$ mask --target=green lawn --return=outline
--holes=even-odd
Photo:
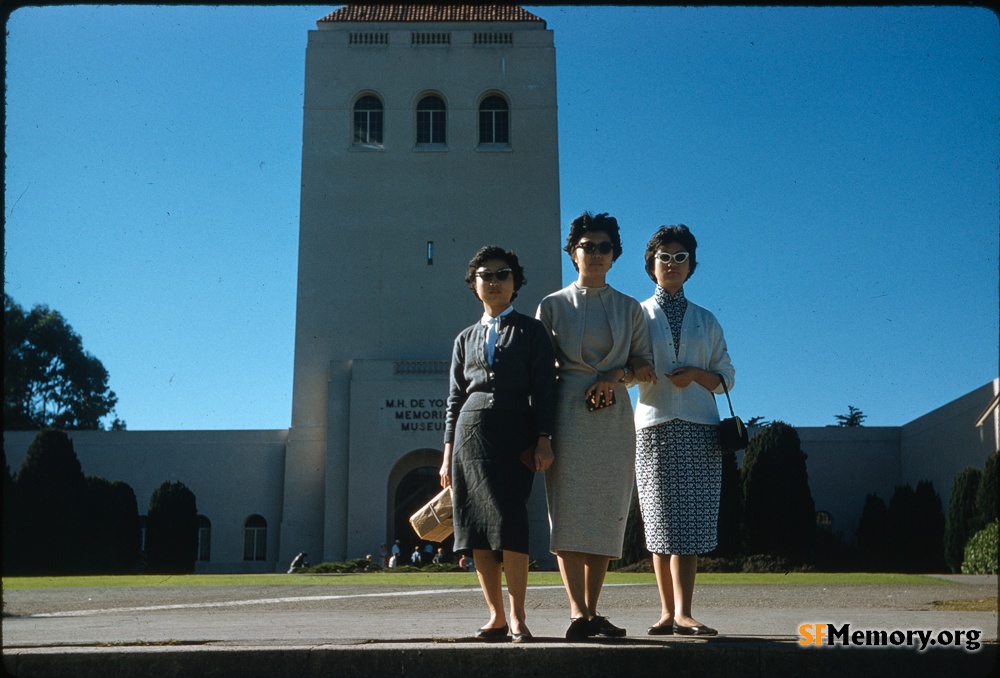
[[[257,574],[224,574],[93,576],[38,577],[11,577],[2,579],[3,589],[138,587],[173,586],[287,586],[315,585],[326,586],[349,585],[389,586],[478,586],[476,575],[469,573],[413,573],[328,574],[320,575]],[[943,580],[927,575],[876,573],[798,573],[778,574],[704,573],[697,576],[698,585],[847,585],[852,586],[875,585],[914,585],[941,584]],[[607,575],[606,584],[654,584],[654,578],[650,573],[611,573]],[[555,572],[531,572],[529,579],[530,586],[561,585],[559,574]]]

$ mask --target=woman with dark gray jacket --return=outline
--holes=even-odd
[[[556,382],[554,356],[548,334],[540,321],[516,312],[510,304],[526,279],[515,252],[489,245],[479,250],[469,264],[466,281],[485,307],[482,319],[459,334],[453,345],[443,461],[440,471],[442,487],[452,486],[456,553],[472,553],[480,584],[490,611],[489,623],[475,631],[477,639],[503,642],[510,632],[516,643],[532,639],[525,622],[525,601],[528,571],[528,501],[535,471],[545,471],[554,463],[551,444]],[[504,610],[501,573],[505,573],[511,609],[509,623]]]

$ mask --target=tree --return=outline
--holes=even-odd
[[[849,411],[847,415],[839,414],[834,416],[838,421],[838,425],[844,427],[858,427],[863,426],[863,421],[868,417],[861,410],[850,405],[848,405]]]
[[[633,492],[627,517],[623,545],[622,557],[618,563],[619,566],[631,565],[649,558],[650,554],[646,546],[644,525],[637,493]]]
[[[862,561],[863,566],[874,571],[883,571],[886,567],[886,560],[889,538],[888,511],[886,504],[881,498],[874,494],[868,494],[866,498],[856,534],[858,548]]]
[[[43,429],[35,437],[30,445],[17,477],[18,517],[20,524],[19,559],[24,570],[33,574],[64,574],[72,570],[83,547],[85,479],[71,441],[65,432],[52,429]]]
[[[88,476],[86,480],[85,510],[88,517],[88,528],[85,535],[85,545],[81,567],[83,571],[96,574],[117,574],[134,573],[137,568],[140,552],[140,526],[136,498],[131,486],[121,481],[112,482],[100,477]]]
[[[985,464],[976,495],[977,519],[975,526],[977,532],[992,522],[996,521],[1000,512],[1000,467],[1000,452],[996,452],[989,457]]]
[[[815,534],[815,505],[809,488],[805,453],[801,450],[800,439],[794,428],[783,422],[777,421],[766,427],[752,439],[745,454],[741,471],[745,552],[749,554],[762,553],[781,556],[801,562],[805,561],[811,552]]]
[[[3,575],[7,576],[21,571],[20,557],[21,551],[20,540],[21,526],[17,516],[23,515],[18,506],[18,496],[16,492],[16,480],[11,472],[6,460],[5,451],[0,448],[0,463],[3,467],[3,485],[2,514]]]
[[[717,522],[718,545],[712,553],[720,557],[730,558],[737,555],[740,551],[741,534],[740,527],[742,520],[742,491],[740,479],[740,473],[736,460],[736,452],[727,452],[722,455],[722,469],[719,512]]]
[[[197,511],[195,495],[181,482],[167,482],[160,485],[151,496],[147,518],[146,551],[149,572],[178,574],[193,572],[197,554],[197,534],[198,530]]]
[[[944,555],[946,564],[952,572],[960,572],[966,542],[978,530],[979,516],[976,504],[976,495],[981,483],[982,472],[972,466],[966,468],[954,478],[944,530]]]
[[[770,424],[763,416],[755,416],[748,419],[744,424],[748,427],[761,427],[766,426]]]
[[[81,338],[58,312],[37,304],[28,314],[5,293],[4,298],[4,430],[32,430],[50,427],[64,430],[101,429],[101,419],[114,412],[117,396],[108,387],[108,372],[97,358],[84,350]],[[125,424],[116,418],[115,427],[124,428]]]
[[[913,573],[941,572],[945,570],[943,541],[944,519],[940,497],[934,490],[931,481],[919,481],[915,490],[908,485],[897,486],[890,501],[887,515],[889,566],[893,571]]]

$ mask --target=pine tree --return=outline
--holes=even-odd
[[[193,572],[197,554],[197,512],[195,495],[181,482],[168,482],[160,485],[151,495],[147,519],[146,552],[149,571],[155,573],[188,573]]]
[[[944,538],[945,560],[948,567],[952,572],[960,572],[966,542],[976,532],[979,519],[976,503],[976,496],[981,484],[982,473],[974,467],[967,467],[956,475],[953,484],[945,523]]]
[[[751,440],[745,455],[741,474],[743,501],[744,549],[747,554],[763,553],[785,557],[798,562],[805,562],[810,556],[815,536],[815,505],[809,488],[805,454],[801,449],[799,436],[792,426],[779,421],[768,425]]]

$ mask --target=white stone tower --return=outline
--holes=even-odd
[[[292,425],[286,455],[279,563],[287,563],[297,551],[308,551],[312,562],[360,557],[390,539],[409,498],[400,495],[406,475],[439,467],[443,433],[443,401],[447,394],[446,366],[455,334],[481,316],[481,306],[463,281],[467,262],[481,245],[496,244],[517,250],[528,279],[514,306],[531,315],[541,297],[561,286],[556,77],[553,37],[543,20],[518,7],[495,5],[348,5],[319,20],[309,36],[306,58],[298,285]],[[536,543],[547,552],[547,529],[534,529]]]

